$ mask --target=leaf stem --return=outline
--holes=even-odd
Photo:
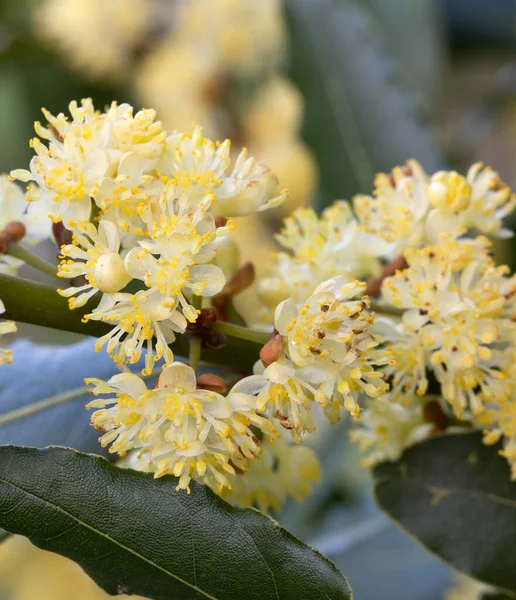
[[[31,252],[24,246],[14,242],[10,242],[8,248],[8,254],[21,260],[35,269],[46,274],[56,277],[57,275],[57,265],[55,265],[42,259]]]
[[[191,367],[194,371],[198,370],[201,353],[202,339],[200,336],[192,335],[189,338],[189,363]]]
[[[213,326],[213,329],[227,336],[253,342],[261,345],[262,346],[266,344],[271,338],[271,333],[269,332],[251,329],[230,323],[221,321],[217,321]]]

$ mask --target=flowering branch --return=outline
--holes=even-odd
[[[109,325],[91,320],[86,323],[81,320],[91,309],[90,303],[74,311],[69,310],[67,300],[57,294],[55,288],[49,285],[3,274],[0,274],[0,295],[6,307],[6,312],[2,314],[2,318],[95,337],[99,337],[111,330]],[[262,343],[253,334],[245,338],[245,328],[219,323],[218,326],[227,325],[225,333],[227,337],[226,345],[220,350],[203,349],[203,360],[216,364],[230,364],[239,370],[250,371],[258,356]],[[185,336],[180,336],[172,345],[173,351],[180,356],[188,356],[188,342]]]

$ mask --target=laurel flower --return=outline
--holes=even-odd
[[[511,468],[511,478],[516,481],[516,403],[514,400],[514,394],[516,387],[514,380],[507,382],[507,397],[503,401],[491,406],[481,418],[478,424],[482,426],[484,430],[484,443],[490,445],[502,441],[502,448],[499,453],[506,458]]]
[[[109,398],[96,400],[88,404],[87,408],[95,408],[91,421],[95,427],[104,433],[100,439],[102,446],[110,446],[110,451],[123,455],[134,448],[140,452],[137,467],[154,473],[155,477],[171,474],[179,478],[177,489],[189,490],[190,479],[196,479],[220,491],[230,487],[229,477],[235,474],[235,468],[244,471],[250,461],[260,454],[260,443],[250,426],[269,436],[277,435],[274,429],[267,420],[259,416],[252,407],[230,396],[226,398],[217,393],[197,388],[195,373],[192,368],[182,363],[176,362],[166,368],[161,374],[156,388],[149,390],[141,378],[129,373],[116,375],[107,382],[95,379],[88,380],[96,386],[92,390],[94,394],[115,394]]]
[[[259,458],[251,462],[249,467],[245,473],[237,473],[229,478],[231,485],[231,491],[227,494],[223,494],[224,499],[232,504],[244,507],[253,506],[264,512],[278,511],[290,497],[301,504],[311,492],[313,485],[319,483],[321,476],[320,464],[314,451],[307,446],[295,445],[283,439],[277,440],[273,443],[266,438],[261,445],[262,451]]]
[[[276,419],[283,428],[291,432],[292,438],[295,442],[300,442],[303,435],[315,430],[315,425],[312,414],[312,404],[316,402],[325,407],[327,400],[318,385],[314,385],[307,381],[286,356],[283,356],[263,370],[259,363],[255,369],[257,373],[240,380],[231,390],[231,394],[240,394],[250,397],[256,397],[256,406],[258,411],[262,412],[271,419]]]
[[[167,138],[167,152],[161,168],[168,181],[171,176],[177,185],[187,189],[192,202],[200,200],[208,192],[215,194],[212,209],[213,214],[228,217],[246,215],[279,206],[287,196],[287,191],[277,192],[278,180],[266,165],[248,157],[247,150],[243,149],[231,170],[230,141],[216,143],[204,137],[202,128],[197,126],[191,135],[184,133],[175,133]]]
[[[16,324],[12,321],[2,321],[0,324],[0,337],[3,335],[16,332],[17,330]],[[0,348],[0,365],[7,364],[11,364],[13,360],[12,353],[11,349],[6,349]],[[0,299],[0,315],[6,311],[4,303]]]
[[[131,281],[131,277],[127,272],[124,266],[124,261],[120,254],[120,240],[118,230],[115,224],[104,219],[99,223],[98,230],[92,223],[86,222],[75,225],[75,231],[81,231],[83,235],[73,234],[72,243],[61,247],[62,261],[58,268],[58,277],[72,279],[84,275],[86,283],[77,287],[71,287],[65,290],[58,290],[58,294],[69,298],[69,305],[71,309],[84,306],[91,297],[98,292],[110,294],[119,292]],[[72,297],[78,294],[76,298]]]
[[[149,27],[152,15],[151,3],[146,0],[112,0],[107,3],[100,0],[45,0],[38,4],[35,23],[39,36],[60,47],[67,61],[85,71],[93,77],[123,78],[132,62],[132,51]]]
[[[50,229],[47,219],[42,223],[41,221],[29,220],[26,213],[27,203],[25,199],[25,195],[18,185],[12,182],[7,175],[0,175],[0,232],[10,223],[14,221],[18,221],[23,223],[26,230],[24,239],[34,244],[49,236]],[[20,259],[4,254],[0,254],[0,272],[12,275],[16,274],[17,269],[24,263]]]
[[[391,174],[379,173],[375,179],[373,196],[358,195],[354,199],[354,208],[358,219],[364,230],[380,237],[393,245],[397,253],[407,247],[420,246],[425,236],[425,221],[429,208],[429,198],[428,194],[429,178],[417,161],[412,160],[407,162],[406,166],[394,168]]]
[[[358,445],[363,456],[362,464],[369,468],[380,462],[398,460],[406,448],[429,437],[434,425],[425,421],[423,413],[423,402],[417,397],[404,396],[399,398],[392,394],[388,394],[384,397],[369,401],[366,408],[361,414],[360,420],[355,421],[355,427],[350,434],[351,440]]]
[[[206,213],[211,201],[209,196],[193,213],[182,212],[184,207],[179,201],[179,211],[173,202],[163,207],[155,218],[151,214],[148,223],[148,237],[140,241],[138,247],[132,249],[125,258],[125,266],[131,277],[143,281],[149,290],[159,292],[163,306],[174,310],[179,308],[190,322],[197,320],[197,310],[191,305],[190,300],[193,296],[212,296],[221,291],[225,283],[225,277],[221,268],[213,264],[208,264],[215,258],[217,247],[215,241],[218,233],[212,216]]]
[[[119,106],[114,102],[105,114],[95,111],[91,99],[83,99],[80,106],[72,101],[69,106],[71,121],[61,112],[57,117],[42,109],[49,124],[46,128],[36,121],[35,129],[38,136],[31,141],[31,147],[37,152],[30,163],[30,171],[20,169],[12,172],[12,176],[23,181],[33,181],[39,186],[26,198],[32,203],[28,213],[50,217],[56,222],[63,220],[66,226],[72,228],[74,221],[80,223],[89,219],[91,211],[91,198],[95,199],[105,179],[118,171],[119,163],[130,150],[137,159],[137,166],[131,156],[125,158],[125,163],[132,162],[133,171],[142,171],[153,164],[148,161],[159,159],[165,147],[165,134],[160,123],[154,123],[155,111],[142,111],[133,117],[133,108],[126,104]],[[105,208],[102,197],[99,197],[99,208]],[[49,141],[47,147],[39,138]]]
[[[494,267],[490,261],[473,261],[459,269],[455,269],[448,259],[446,248],[425,248],[421,250],[410,250],[404,254],[410,266],[383,283],[383,295],[385,300],[395,306],[406,310],[399,325],[391,321],[390,330],[388,320],[378,321],[376,326],[390,344],[397,364],[393,377],[393,388],[403,392],[415,391],[419,394],[425,394],[428,385],[427,370],[431,370],[441,385],[442,395],[452,406],[457,416],[478,415],[484,411],[486,404],[502,402],[508,393],[507,379],[513,361],[516,326],[514,322],[516,295],[516,276],[509,277],[507,267]]]
[[[290,297],[299,305],[310,295],[319,284],[337,275],[346,276],[350,282],[358,278],[368,278],[377,274],[380,268],[377,256],[385,251],[390,246],[380,238],[375,238],[360,230],[347,202],[337,202],[327,208],[319,218],[313,209],[297,209],[284,221],[284,227],[276,239],[287,252],[275,253],[271,255],[270,275],[259,282],[260,299],[269,311],[273,311],[280,302]]]
[[[485,234],[501,238],[512,237],[513,232],[502,227],[502,219],[514,211],[516,207],[516,196],[507,185],[502,182],[498,174],[490,168],[485,166],[481,163],[476,163],[468,170],[467,180],[471,188],[471,200],[469,206],[463,214],[461,224],[468,229],[473,229]]]
[[[379,341],[373,334],[371,328],[374,319],[369,310],[369,301],[366,296],[357,301],[352,299],[364,293],[365,285],[357,281],[349,283],[343,278],[337,277],[318,286],[311,297],[299,308],[290,300],[285,301],[277,307],[275,325],[277,330],[286,340],[289,357],[296,366],[301,368],[308,381],[319,384],[320,389],[329,401],[325,411],[332,423],[340,418],[340,407],[344,408],[356,417],[360,411],[358,400],[361,394],[376,398],[388,390],[382,374],[376,367],[390,362],[390,354],[377,348]]]
[[[186,319],[181,312],[176,311],[169,307],[164,307],[159,292],[141,290],[133,295],[126,293],[104,294],[99,304],[92,313],[86,315],[84,319],[102,321],[113,326],[112,330],[97,340],[95,347],[98,353],[105,347],[116,364],[137,363],[145,350],[145,363],[144,374],[150,374],[155,362],[163,358],[166,364],[171,364],[173,360],[173,354],[169,346],[175,339],[175,333],[184,333],[187,323]],[[156,338],[155,344],[152,338]]]

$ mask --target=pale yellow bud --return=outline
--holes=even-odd
[[[124,266],[124,261],[118,253],[111,252],[101,255],[96,263],[94,273],[95,280],[97,284],[97,288],[104,293],[115,293],[123,289],[130,282],[132,278],[127,272]]]

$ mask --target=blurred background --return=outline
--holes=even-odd
[[[516,187],[516,0],[16,0],[0,0],[0,172],[26,167],[32,155],[28,143],[43,105],[53,113],[66,112],[69,100],[91,97],[98,109],[114,100],[154,109],[169,129],[189,130],[195,120],[213,139],[231,137],[235,149],[245,146],[259,159],[269,163],[291,195],[286,207],[240,223],[237,232],[242,244],[242,261],[252,257],[259,270],[273,245],[270,233],[295,206],[313,205],[320,209],[335,199],[351,199],[354,194],[371,192],[374,175],[416,157],[430,173],[446,166],[464,172],[476,160],[491,165],[509,185]],[[304,505],[288,505],[278,517],[282,524],[332,558],[348,577],[358,600],[465,600],[480,597],[477,587],[456,579],[449,569],[417,546],[377,512],[370,497],[367,471],[360,469],[356,452],[346,444],[345,425],[321,430],[313,441],[323,464],[323,481]],[[81,600],[106,597],[72,562],[35,549],[23,538],[12,538],[0,545],[0,599]],[[516,256],[510,243],[496,250],[514,269]],[[241,297],[241,311],[252,310],[253,293]],[[42,341],[41,331],[23,329],[22,334]],[[69,343],[73,338],[62,335],[51,343]]]

